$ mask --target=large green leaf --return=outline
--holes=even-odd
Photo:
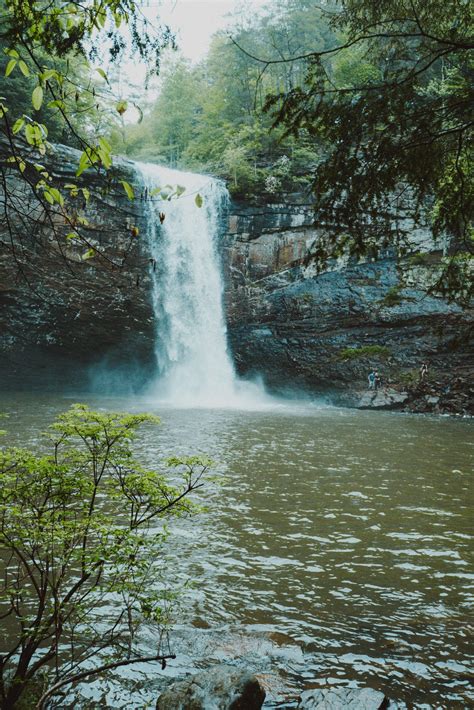
[[[27,77],[30,75],[30,72],[28,67],[26,63],[22,60],[20,60],[18,64],[21,71],[24,76]]]
[[[44,95],[42,87],[38,85],[34,90],[32,94],[32,104],[35,110],[40,110],[43,100],[43,95]]]
[[[119,181],[122,185],[129,199],[132,200],[134,199],[134,191],[132,187],[129,183],[124,180]]]
[[[108,83],[109,83],[109,81],[106,72],[101,68],[96,68],[96,70],[104,80]]]
[[[87,260],[93,258],[96,254],[96,253],[95,249],[91,248],[82,254],[81,259],[83,260]]]
[[[13,126],[12,130],[14,134],[18,133],[23,127],[23,126],[25,122],[25,118],[23,117],[18,118],[13,125]]]
[[[35,141],[36,135],[34,127],[30,124],[27,124],[25,130],[25,137],[27,141],[30,145],[34,145]]]
[[[76,171],[76,176],[80,176],[91,164],[89,157],[85,151],[84,151],[81,156],[78,167]]]
[[[5,70],[5,76],[8,77],[11,73],[15,67],[17,63],[17,60],[13,58],[8,62],[8,63]]]
[[[121,115],[123,115],[126,111],[128,107],[128,102],[124,100],[121,100],[117,102],[116,107],[116,111]]]

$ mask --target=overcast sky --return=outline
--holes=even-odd
[[[157,3],[153,3],[153,10],[158,13],[162,22],[170,25],[177,36],[177,42],[184,55],[195,61],[201,59],[208,49],[211,35],[226,25],[226,16],[234,10],[236,5],[235,0],[164,0],[160,7]]]
[[[154,18],[158,15],[162,23],[169,25],[176,34],[178,43],[182,53],[193,61],[197,61],[203,57],[208,49],[211,36],[219,29],[224,28],[229,21],[230,14],[239,11],[243,11],[254,14],[264,4],[266,0],[163,0],[159,2],[152,0],[148,2],[142,0],[141,6],[147,17]]]
[[[237,12],[254,16],[265,5],[271,5],[271,0],[160,0],[140,0],[140,10],[149,20],[157,24],[169,25],[176,36],[179,51],[193,62],[197,62],[204,57],[209,48],[211,37],[217,30],[225,28],[231,21],[231,15]],[[130,83],[136,87],[144,87],[145,81],[146,67],[132,60],[123,65],[115,86],[117,97],[130,98]],[[144,93],[143,98],[153,100],[159,90],[159,80],[153,80],[148,90]],[[131,106],[124,117],[126,122],[135,122],[138,118],[138,112]]]

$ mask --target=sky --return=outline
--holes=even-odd
[[[172,29],[176,32],[178,44],[183,54],[193,61],[199,61],[205,54],[209,47],[211,35],[226,25],[226,15],[234,11],[237,4],[235,0],[164,0],[160,8],[157,3],[153,3],[155,11],[159,13],[162,22],[170,25]]]
[[[142,13],[154,24],[169,25],[176,36],[179,51],[194,63],[203,59],[209,48],[212,35],[217,31],[226,27],[231,20],[231,14],[239,12],[254,16],[264,6],[272,3],[266,0],[141,0],[139,7]],[[132,60],[125,63],[122,67],[115,87],[117,95],[130,101],[131,94],[136,94],[136,88],[145,86],[146,67]],[[145,101],[154,100],[159,92],[160,79],[153,79],[147,91],[143,90],[142,97]],[[139,113],[129,102],[129,108],[124,116],[125,123],[135,123],[139,117]],[[163,58],[166,63],[166,51]]]
[[[163,0],[159,2],[152,0],[148,2],[142,0],[141,9],[149,18],[154,18],[158,15],[162,24],[168,24],[176,34],[179,47],[183,54],[194,62],[200,61],[207,52],[212,34],[218,30],[224,28],[229,21],[229,15],[237,11],[243,11],[253,14],[264,4],[266,0]]]

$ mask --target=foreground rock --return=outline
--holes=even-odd
[[[156,706],[157,710],[260,710],[265,698],[265,691],[255,676],[248,672],[226,666],[219,666],[202,672],[185,680],[174,683],[159,697]]]
[[[365,392],[360,395],[359,399],[355,403],[356,407],[362,409],[395,409],[400,407],[408,401],[409,397],[408,392],[399,392],[390,388],[386,388],[375,391],[377,392],[369,391]]]
[[[382,710],[389,706],[389,702],[383,693],[371,689],[347,688],[330,688],[332,689],[313,690],[309,690],[302,693],[300,701],[298,705],[298,710]]]
[[[349,386],[344,392],[336,393],[333,401],[337,404],[362,409],[386,409],[417,413],[470,416],[474,416],[474,388],[469,374],[461,376],[455,368],[453,372],[439,373],[439,378],[408,385],[396,385],[383,387],[376,391],[359,389]]]

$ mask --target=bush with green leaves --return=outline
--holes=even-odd
[[[190,495],[203,485],[203,476],[210,466],[210,460],[197,457],[168,459],[166,474],[142,468],[132,455],[131,445],[140,426],[158,423],[157,417],[147,414],[94,412],[84,405],[74,405],[50,426],[47,435],[50,452],[38,454],[19,448],[1,448],[0,454],[0,614],[3,629],[0,639],[0,708],[20,707],[25,695],[37,694],[34,707],[45,707],[50,697],[71,683],[120,666],[146,660],[166,661],[160,646],[161,633],[170,621],[170,607],[176,591],[167,589],[163,563],[163,546],[167,536],[166,519],[191,514],[195,505]],[[144,658],[136,641],[137,630],[143,621],[158,626],[156,654]]]
[[[0,192],[0,203],[8,236],[3,245],[17,265],[15,243],[23,243],[25,230],[37,248],[44,249],[39,236],[46,222],[63,260],[68,261],[65,238],[85,247],[82,258],[88,260],[96,256],[107,258],[107,254],[89,239],[87,218],[75,219],[78,205],[87,203],[97,190],[93,182],[94,174],[125,193],[131,201],[135,195],[132,186],[112,172],[113,159],[110,135],[124,129],[123,117],[134,100],[128,100],[114,75],[122,60],[131,54],[146,67],[147,77],[158,73],[161,50],[167,46],[174,46],[174,38],[169,28],[152,25],[142,13],[134,0],[89,0],[85,2],[63,2],[59,0],[0,0]],[[90,183],[83,189],[84,183],[67,182],[53,169],[45,167],[44,162],[55,151],[51,142],[59,140],[78,148],[76,176]],[[23,187],[22,200],[15,200],[19,183]],[[19,278],[25,278],[22,268],[18,267]],[[67,224],[67,232],[59,226]]]
[[[343,360],[348,360],[364,358],[386,358],[391,355],[391,351],[387,346],[377,345],[365,345],[367,346],[355,347],[349,347],[344,349],[339,352],[339,358]]]

